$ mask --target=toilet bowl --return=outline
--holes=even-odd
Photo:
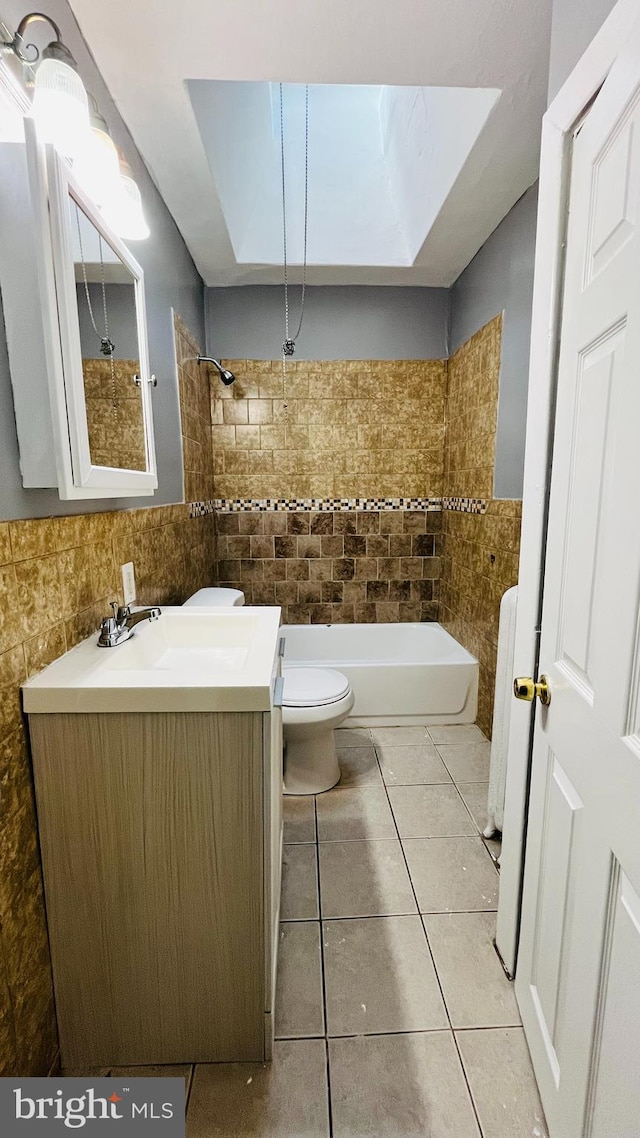
[[[243,606],[245,601],[245,596],[243,592],[232,588],[216,587],[208,587],[206,588],[201,588],[184,602],[184,606],[207,606],[211,607],[230,606]]]
[[[283,667],[284,684],[283,701],[283,731],[285,747],[284,764],[284,794],[301,795],[321,793],[336,785],[340,778],[340,769],[337,756],[334,731],[350,713],[354,703],[354,696],[346,677],[336,669],[306,667]]]

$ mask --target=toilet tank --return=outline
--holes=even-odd
[[[230,588],[216,587],[207,587],[199,590],[191,596],[184,602],[185,606],[206,606],[211,607],[230,606],[242,606],[245,602],[245,596],[242,591]]]

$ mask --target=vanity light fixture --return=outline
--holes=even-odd
[[[133,177],[132,169],[124,156],[119,151],[119,161],[120,177],[118,191],[103,212],[119,236],[126,240],[143,240],[149,237],[150,231],[144,215],[140,191]]]
[[[98,105],[93,95],[89,94],[90,108],[90,129],[85,140],[85,145],[73,164],[73,173],[86,193],[101,208],[118,195],[121,189],[120,182],[120,166],[118,152],[110,134],[106,121],[99,111]]]
[[[53,143],[65,157],[72,159],[79,155],[85,145],[89,127],[89,111],[86,91],[78,73],[76,61],[62,40],[60,29],[52,18],[42,13],[34,12],[22,18],[12,41],[2,43],[3,48],[12,50],[21,62],[31,68],[36,64],[32,113],[43,141]],[[34,44],[25,43],[25,34],[30,24],[42,21],[52,26],[55,37],[41,52]]]
[[[42,141],[52,143],[63,156],[72,162],[74,174],[88,195],[96,203],[115,232],[124,240],[141,240],[147,238],[150,232],[143,213],[141,197],[130,167],[113,143],[106,123],[93,96],[91,115],[87,93],[78,72],[76,61],[62,39],[60,29],[53,19],[44,13],[34,12],[22,17],[14,36],[0,20],[0,81],[5,90],[10,90],[23,115],[31,113]],[[29,25],[41,21],[50,25],[56,37],[42,50],[24,40]],[[33,88],[33,98],[30,105],[27,92]]]

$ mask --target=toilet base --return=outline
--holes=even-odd
[[[287,739],[285,744],[284,765],[284,793],[288,795],[307,795],[325,792],[335,786],[340,779],[341,773],[338,761],[333,727],[329,730],[299,739]]]

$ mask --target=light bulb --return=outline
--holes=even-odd
[[[107,203],[115,198],[120,191],[120,169],[117,149],[109,133],[106,122],[99,112],[92,96],[94,106],[91,115],[91,129],[88,134],[84,148],[74,161],[73,171],[76,178],[89,197],[101,208]]]
[[[36,71],[33,105],[33,115],[42,141],[53,143],[64,156],[72,159],[81,154],[87,147],[90,130],[87,94],[78,73],[68,61],[70,55],[60,43],[52,43],[43,53],[43,58]]]
[[[140,192],[136,182],[133,178],[131,169],[125,160],[121,158],[120,163],[120,175],[118,191],[112,200],[105,202],[103,213],[110,225],[123,240],[143,240],[149,237],[150,231],[144,216]]]

